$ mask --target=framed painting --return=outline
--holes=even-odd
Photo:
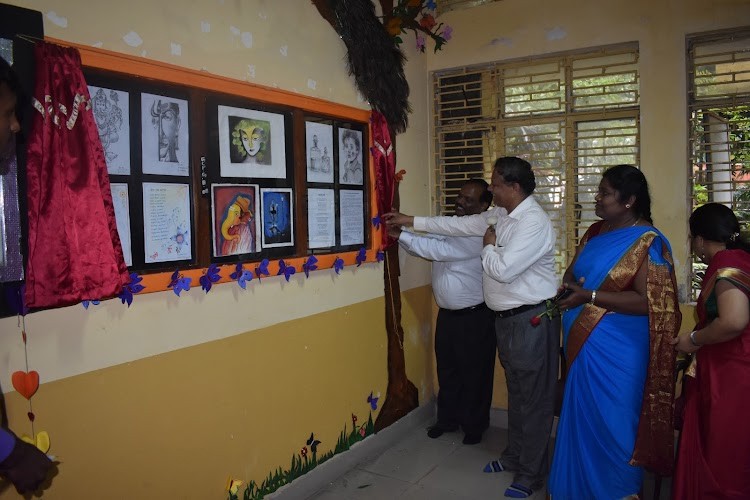
[[[220,175],[224,177],[265,178],[286,178],[286,142],[284,126],[284,115],[256,110],[219,105],[217,111],[219,143]]]
[[[214,184],[211,189],[212,203],[213,255],[217,257],[255,253],[260,250],[258,235],[260,231],[259,196],[259,189],[257,185],[230,184]]]
[[[262,217],[262,248],[286,247],[294,245],[294,231],[293,192],[291,188],[262,188],[261,193]]]

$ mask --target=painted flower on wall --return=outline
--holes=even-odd
[[[399,0],[390,13],[384,15],[383,22],[387,32],[393,37],[397,45],[404,43],[401,35],[410,30],[414,33],[416,47],[421,52],[425,51],[427,37],[434,41],[434,51],[437,52],[452,36],[453,31],[451,27],[438,22],[435,18],[435,11],[438,4],[433,0]]]

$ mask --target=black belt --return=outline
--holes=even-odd
[[[545,304],[546,300],[537,304],[527,305],[523,305],[512,309],[501,311],[495,311],[496,317],[499,318],[507,318],[536,308],[544,304]]]
[[[446,311],[452,314],[465,314],[485,309],[487,308],[486,304],[483,301],[482,303],[469,307],[464,308],[456,310],[444,309]]]

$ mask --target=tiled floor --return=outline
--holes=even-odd
[[[424,432],[415,432],[378,456],[364,461],[327,486],[308,497],[309,500],[388,500],[393,499],[428,500],[451,500],[504,499],[503,492],[512,480],[512,473],[485,473],[481,470],[488,461],[497,457],[505,445],[507,430],[491,427],[480,444],[469,446],[461,444],[463,434],[459,432],[445,434],[437,439],[429,439]],[[653,478],[647,475],[643,500],[653,499]],[[661,500],[669,499],[669,479],[664,479],[662,487]],[[546,499],[546,490],[539,490],[531,498],[535,500]]]

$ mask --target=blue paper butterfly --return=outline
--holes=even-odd
[[[89,305],[98,305],[100,304],[100,300],[84,300],[83,299],[82,304],[85,309],[88,309]]]
[[[276,275],[284,275],[286,281],[288,282],[291,276],[295,274],[296,270],[293,266],[286,264],[283,259],[279,259],[279,270]]]
[[[321,443],[322,442],[314,438],[314,433],[311,433],[310,437],[306,442],[307,445],[310,446],[312,452],[314,455],[317,451],[317,445]]]
[[[126,302],[129,308],[132,303],[134,295],[140,292],[146,288],[140,284],[143,278],[134,272],[129,274],[130,281],[128,284],[124,285],[120,293],[117,295],[121,300],[124,305]]]
[[[236,265],[235,272],[230,275],[230,278],[236,281],[243,290],[246,289],[246,282],[251,281],[253,276],[252,271],[244,269],[242,263],[237,263]]]
[[[373,411],[377,409],[377,405],[379,398],[380,394],[378,392],[378,396],[373,396],[373,392],[371,392],[367,399],[367,401],[370,405]]]
[[[379,229],[381,224],[381,218],[380,214],[378,214],[373,218],[372,219],[372,223],[376,229]]]
[[[210,264],[210,266],[206,269],[206,273],[202,275],[199,279],[202,289],[207,293],[211,290],[212,284],[220,280],[221,278],[217,264]]]
[[[357,263],[357,267],[360,267],[362,263],[366,260],[366,250],[363,246],[359,251],[355,259],[356,263]]]
[[[339,257],[337,257],[334,262],[334,266],[333,266],[336,273],[337,274],[339,274],[344,267],[344,260]]]
[[[189,277],[185,277],[181,275],[178,268],[172,275],[168,288],[172,288],[174,293],[179,297],[182,290],[189,291],[190,289],[192,279]]]
[[[257,277],[260,282],[261,280],[261,276],[270,276],[268,269],[269,261],[268,259],[263,259],[255,269],[255,274]]]
[[[384,259],[384,253],[382,250],[378,250],[376,253],[376,258],[377,262],[382,262]]]
[[[317,270],[317,265],[318,259],[313,255],[312,255],[304,262],[302,267],[306,277],[309,278],[310,271]]]

